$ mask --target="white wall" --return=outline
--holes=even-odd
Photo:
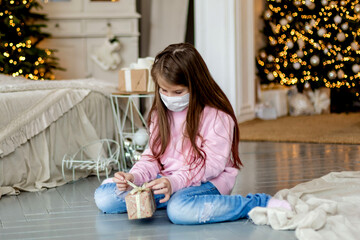
[[[255,64],[254,41],[254,4],[253,0],[213,0],[199,1],[195,1],[195,45],[206,62],[214,78],[227,95],[236,113],[239,122],[249,120],[255,118]]]
[[[150,27],[149,50],[149,56],[155,57],[157,54],[170,44],[182,42],[185,40],[186,31],[187,15],[189,0],[151,0]]]

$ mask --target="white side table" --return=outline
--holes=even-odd
[[[111,101],[114,119],[119,136],[120,152],[120,171],[127,171],[127,166],[125,154],[124,144],[126,139],[128,138],[132,139],[136,131],[136,127],[134,123],[134,118],[135,114],[139,117],[144,128],[147,128],[147,124],[144,118],[139,109],[138,104],[138,100],[141,98],[153,98],[155,93],[143,92],[117,92],[111,94]],[[126,107],[122,115],[121,110],[119,104],[120,99],[126,99]],[[124,129],[127,118],[128,120],[129,118],[131,126],[130,129]]]

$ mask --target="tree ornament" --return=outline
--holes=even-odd
[[[271,72],[267,74],[267,78],[269,81],[273,81],[275,78],[275,77],[272,72]]]
[[[281,18],[283,19],[280,19],[279,23],[283,26],[284,26],[288,24],[288,22],[286,18]]]
[[[344,71],[341,69],[339,71],[338,69],[337,75],[339,79],[343,79],[345,75]]]
[[[270,22],[269,24],[271,27],[271,29],[274,34],[278,34],[280,29],[276,26],[279,26],[275,24],[276,23]]]
[[[335,70],[331,70],[328,74],[328,76],[330,80],[334,80],[335,79],[337,75]]]
[[[342,32],[341,32],[337,34],[337,37],[338,41],[342,42],[345,41],[346,38],[344,33]]]
[[[141,146],[145,146],[147,144],[148,140],[148,134],[146,130],[147,129],[141,128],[137,130],[134,135],[133,139],[134,143]]]
[[[341,6],[345,6],[346,5],[346,1],[343,0],[340,2]]]
[[[341,53],[338,53],[336,57],[336,58],[338,61],[342,61],[343,59],[343,57]]]
[[[319,56],[315,55],[310,58],[310,62],[312,66],[318,66],[320,62],[320,60]]]
[[[355,41],[351,43],[351,48],[355,51],[359,50],[359,46],[357,42]]]
[[[305,43],[303,39],[299,38],[297,41],[297,42],[299,49],[302,49],[305,45]]]
[[[294,47],[294,43],[292,41],[288,41],[287,44],[286,44],[289,49],[292,49]]]
[[[337,2],[335,1],[331,1],[329,5],[332,9],[333,8],[337,7]]]
[[[299,70],[301,68],[301,64],[299,62],[295,62],[294,64],[293,62],[293,67],[295,70]]]
[[[358,64],[354,64],[352,67],[352,71],[356,74],[360,72],[360,66]]]
[[[277,43],[278,42],[274,39],[273,38],[270,42],[270,45],[275,46]]]
[[[309,89],[311,85],[310,84],[307,80],[304,85],[305,90],[306,89]]]
[[[312,10],[315,8],[315,4],[309,0],[307,0],[305,4],[306,4],[309,9]]]
[[[323,27],[319,29],[318,32],[317,32],[320,37],[323,37],[326,33],[327,32],[325,28]]]
[[[308,23],[305,24],[305,29],[306,31],[310,31],[312,28],[312,26]]]
[[[303,51],[300,50],[299,49],[296,53],[299,58],[302,58],[304,55]]]
[[[359,13],[360,11],[360,4],[356,4],[354,7],[354,11],[357,13]]]
[[[295,0],[294,3],[294,4],[296,7],[300,7],[302,4],[303,3],[299,0]]]
[[[309,23],[308,21],[305,25],[305,30],[307,31],[311,30],[316,23],[317,22],[313,19],[311,19]]]
[[[317,22],[313,19],[310,20],[310,24],[313,28],[314,27],[316,23]]]
[[[341,26],[341,27],[344,31],[348,30],[349,26],[347,22],[345,24],[344,22]]]
[[[266,53],[263,49],[260,53],[260,57],[263,59],[266,58]]]
[[[272,15],[272,11],[268,10],[267,9],[264,13],[264,19],[269,20],[270,19]]]
[[[334,18],[334,22],[337,24],[340,24],[342,20],[342,18],[338,15],[337,14]]]
[[[140,160],[141,159],[141,155],[143,154],[139,153],[141,152],[135,151],[133,153],[133,162],[136,162]]]
[[[273,55],[269,55],[267,59],[268,59],[269,62],[273,62],[275,58]]]
[[[291,16],[290,14],[286,16],[286,19],[290,22],[294,21],[293,20],[292,14]]]
[[[321,0],[321,4],[324,6],[328,5],[328,0]]]
[[[323,54],[327,54],[329,52],[328,48],[324,48],[323,52],[325,53]]]

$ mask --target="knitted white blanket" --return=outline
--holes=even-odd
[[[286,230],[295,229],[295,234],[298,239],[305,240],[322,240],[343,239],[352,240],[359,239],[360,233],[360,171],[346,171],[342,172],[333,172],[322,177],[305,183],[300,184],[291,189],[285,189],[278,192],[274,197],[278,199],[285,199],[291,204],[293,211],[273,208],[255,208],[248,214],[256,225],[270,225],[273,229],[280,230]]]

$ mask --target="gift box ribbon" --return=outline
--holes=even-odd
[[[144,184],[141,186],[140,187],[127,180],[128,186],[129,184],[132,188],[133,186],[133,190],[131,190],[129,194],[133,195],[136,194],[136,198],[137,214],[137,218],[141,218],[141,212],[140,205],[141,207],[140,198],[140,193],[146,190],[145,184]]]
[[[126,69],[125,72],[125,87],[127,92],[131,92],[132,91],[131,80],[131,71],[130,69]]]

